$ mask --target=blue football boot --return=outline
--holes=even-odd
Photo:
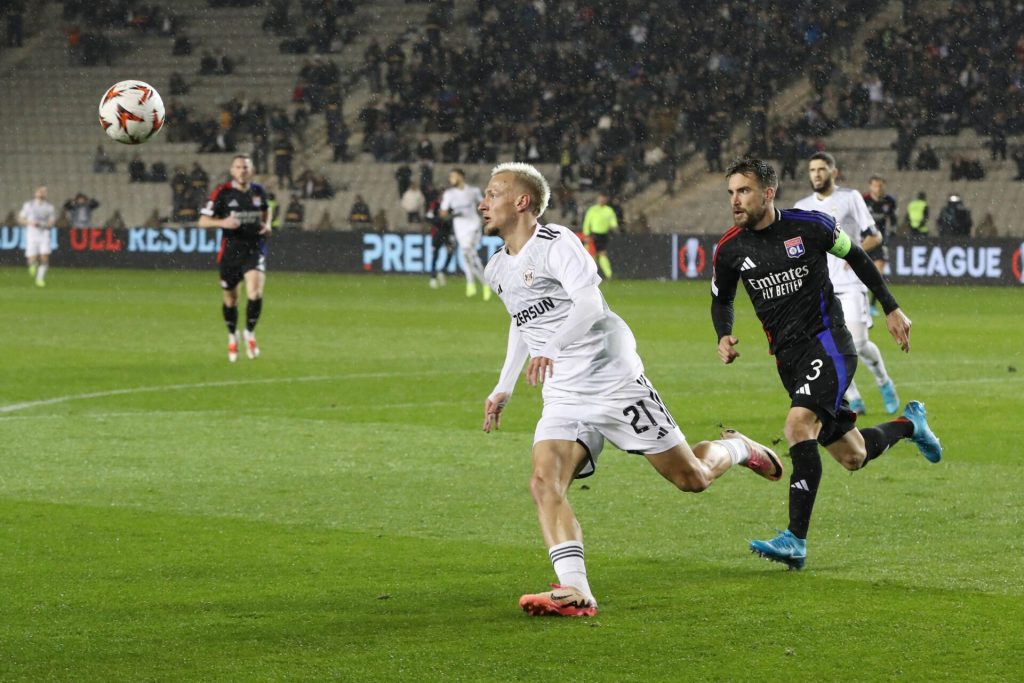
[[[786,564],[790,570],[799,570],[804,566],[806,558],[806,540],[796,537],[787,529],[773,539],[765,541],[760,540],[750,541],[750,547],[751,551],[769,560]]]
[[[859,398],[849,402],[850,410],[860,416],[866,415],[866,407],[864,401]]]
[[[883,399],[885,411],[889,414],[895,414],[898,410],[900,403],[899,397],[896,392],[895,387],[891,379],[879,387],[880,392]]]
[[[942,455],[942,447],[940,441],[931,430],[927,422],[924,404],[917,401],[910,401],[906,406],[902,416],[909,420],[914,425],[914,433],[910,438],[917,446],[922,455],[930,462],[935,463],[940,462]]]

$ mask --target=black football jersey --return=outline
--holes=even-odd
[[[845,355],[856,353],[850,334],[846,328],[841,305],[834,293],[827,264],[828,252],[836,243],[839,229],[832,217],[819,211],[776,210],[776,220],[767,228],[756,231],[734,226],[718,241],[713,263],[712,293],[719,303],[731,308],[738,282],[742,281],[769,341],[770,352],[774,354],[816,338],[827,344],[826,337],[831,338],[838,352]]]
[[[251,183],[249,189],[245,191],[237,189],[229,182],[216,187],[212,192],[208,201],[201,211],[202,215],[223,219],[233,213],[242,225],[236,230],[223,230],[222,235],[226,240],[240,239],[254,242],[262,238],[259,234],[264,214],[268,207],[267,194],[262,185]]]
[[[871,197],[870,193],[864,193],[863,197],[870,212],[875,221],[876,226],[885,239],[888,226],[894,228],[898,225],[897,208],[897,201],[892,195],[886,194],[877,200]]]

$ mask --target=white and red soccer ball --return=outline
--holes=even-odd
[[[158,133],[165,124],[165,107],[157,90],[147,83],[136,80],[127,80],[119,82],[108,88],[101,100],[99,107],[99,122],[109,137],[118,142],[125,144],[142,144]]]

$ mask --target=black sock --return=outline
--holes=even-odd
[[[790,480],[789,501],[789,510],[790,516],[789,531],[799,538],[805,540],[822,472],[822,466],[817,441],[808,440],[793,445],[790,449],[793,468]]]
[[[895,420],[859,430],[865,440],[866,458],[863,467],[870,461],[880,456],[889,448],[903,438],[908,438],[913,435],[914,428],[912,423],[905,418],[899,418]]]
[[[237,329],[238,311],[237,306],[229,306],[226,304],[222,304],[222,312],[225,323],[230,334],[235,334]]]
[[[262,298],[252,299],[247,301],[246,328],[251,333],[254,329],[259,319],[262,308]]]

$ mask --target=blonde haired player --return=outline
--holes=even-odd
[[[477,282],[483,285],[483,299],[486,301],[491,299],[491,291],[486,285],[484,279],[484,268],[479,255],[479,249],[482,236],[482,224],[476,208],[482,199],[480,188],[466,184],[464,170],[457,168],[449,172],[449,182],[451,186],[443,193],[439,209],[443,219],[452,219],[453,229],[465,270],[467,298],[477,295]]]
[[[36,287],[45,287],[45,278],[49,265],[49,257],[52,252],[50,237],[50,230],[55,225],[56,214],[54,206],[46,201],[47,189],[46,185],[40,185],[35,189],[33,199],[25,202],[22,207],[19,216],[20,221],[25,225],[26,233],[26,242],[25,253],[30,276],[35,278]]]
[[[495,166],[479,207],[487,233],[501,236],[505,245],[488,261],[485,280],[503,301],[510,315],[507,352],[497,385],[485,401],[483,431],[499,428],[503,412],[528,356],[526,375],[529,385],[543,384],[544,409],[535,431],[531,488],[544,540],[558,581],[553,590],[521,596],[520,607],[531,615],[592,616],[598,611],[585,568],[582,530],[565,495],[573,480],[593,474],[606,439],[625,451],[645,456],[659,473],[683,491],[701,492],[733,465],[742,464],[771,481],[782,477],[782,464],[774,452],[732,430],[723,431],[722,440],[701,442],[691,448],[644,372],[632,332],[625,322],[610,310],[601,293],[596,265],[572,230],[560,225],[538,223],[551,195],[548,183],[534,167],[516,162]]]
[[[819,211],[833,217],[840,228],[849,236],[852,243],[869,252],[882,243],[882,237],[861,193],[855,190],[837,185],[838,168],[834,157],[825,151],[812,154],[808,162],[808,173],[813,192],[793,205],[798,209]],[[857,353],[874,377],[882,397],[886,412],[893,415],[901,405],[893,382],[888,374],[879,347],[868,338],[871,321],[867,287],[858,277],[847,262],[828,254],[829,275],[835,292],[841,304],[846,325],[852,336]],[[851,380],[846,396],[852,410],[859,414],[866,414],[865,404],[855,382]]]

